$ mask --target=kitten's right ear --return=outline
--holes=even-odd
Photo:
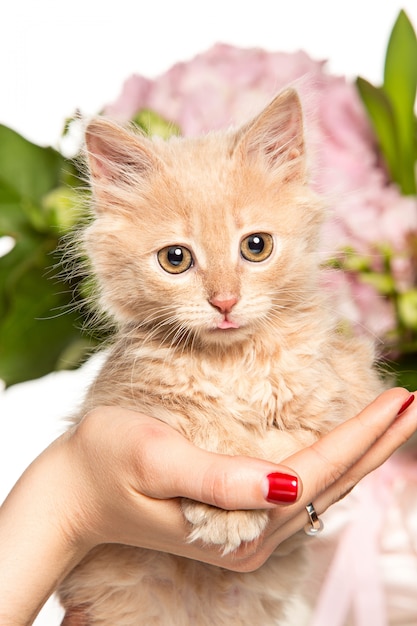
[[[85,140],[89,169],[93,182],[102,183],[109,181],[121,183],[130,183],[133,177],[138,177],[157,166],[157,160],[149,146],[145,145],[145,139],[126,130],[115,123],[104,118],[96,118],[89,123],[86,129]]]
[[[281,171],[287,180],[295,179],[300,180],[305,177],[305,151],[302,112],[300,100],[295,90],[287,89],[278,95],[259,115],[240,130],[237,135],[236,148],[244,158],[263,161],[271,171]]]

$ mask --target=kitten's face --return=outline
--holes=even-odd
[[[171,140],[168,144],[133,136],[105,121],[92,122],[87,133],[97,218],[86,234],[87,247],[102,288],[102,304],[122,323],[143,324],[161,339],[175,343],[198,339],[205,344],[229,345],[257,333],[270,331],[308,299],[316,267],[315,254],[316,235],[322,214],[304,179],[304,159],[300,109],[293,91],[277,98],[252,124],[236,133],[213,135],[196,140]]]

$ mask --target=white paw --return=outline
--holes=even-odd
[[[227,511],[189,500],[183,500],[182,506],[184,514],[187,520],[193,527],[189,537],[190,542],[199,540],[206,544],[215,544],[223,547],[223,555],[231,552],[238,548],[243,542],[250,542],[260,537],[268,522],[269,517],[267,511]]]

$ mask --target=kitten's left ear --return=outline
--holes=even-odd
[[[263,159],[268,168],[282,171],[286,180],[305,178],[305,149],[301,103],[296,91],[292,89],[288,89],[280,94],[253,120],[238,132],[235,150],[239,150],[243,158],[256,159]]]
[[[105,181],[113,181],[119,184],[130,183],[132,176],[145,176],[151,170],[157,168],[157,160],[144,137],[124,129],[115,123],[105,118],[96,118],[91,121],[87,127],[85,137],[89,169],[93,184]]]

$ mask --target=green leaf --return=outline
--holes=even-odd
[[[43,148],[28,141],[10,128],[0,125],[0,187],[6,187],[10,190],[12,189],[22,198],[29,199],[35,204],[39,204],[43,195],[58,184],[65,161],[64,157],[51,148]]]
[[[59,234],[65,234],[71,231],[85,215],[86,194],[76,190],[66,185],[63,185],[54,189],[45,195],[42,202],[42,207],[49,226],[55,228]]]
[[[45,194],[58,185],[64,169],[65,159],[57,152],[50,148],[43,148],[28,141],[9,128],[0,125],[0,236],[7,235],[17,238],[22,237],[24,232],[31,231],[45,232],[51,229],[46,213],[42,206],[42,199]]]
[[[388,362],[389,369],[395,373],[397,385],[407,388],[411,393],[417,389],[417,352],[413,353],[401,356],[396,362]]]
[[[390,274],[378,272],[367,272],[365,273],[360,273],[359,276],[360,280],[364,283],[370,285],[376,289],[380,294],[385,295],[392,295],[395,291],[395,283],[394,279]]]
[[[13,197],[7,198],[2,194],[2,190],[0,186],[0,237],[5,236],[18,237],[20,231],[26,227],[27,219],[22,209],[20,201],[14,201]]]
[[[68,280],[53,278],[51,269],[61,258],[54,252],[58,245],[60,232],[66,232],[79,216],[80,206],[72,212],[72,204],[76,202],[77,195],[70,186],[73,182],[74,168],[58,153],[50,148],[43,148],[31,143],[10,129],[0,125],[0,236],[8,235],[14,238],[15,244],[11,251],[0,258],[0,377],[9,385],[40,376],[64,364],[71,366],[82,354],[89,337],[83,337],[79,327],[83,325],[82,313],[74,308],[73,293],[77,288],[79,278],[74,278],[74,285]],[[67,186],[59,186],[61,181]]]
[[[42,375],[52,370],[59,359],[60,354],[80,332],[75,323],[77,314],[69,312],[72,295],[65,286],[48,277],[49,267],[52,261],[51,249],[56,242],[41,235],[37,234],[21,238],[10,253],[1,258],[0,271],[1,296],[0,305],[0,377],[9,385]]]
[[[166,139],[170,138],[172,136],[177,136],[181,134],[180,127],[176,124],[167,120],[159,114],[150,109],[142,109],[136,113],[132,121],[140,127],[147,135],[151,136],[156,135]]]
[[[417,289],[411,289],[406,292],[399,294],[397,299],[398,315],[401,322],[406,328],[417,331]]]
[[[95,342],[81,330],[86,312],[75,306],[73,292],[78,287],[59,281],[50,268],[54,259],[52,252],[55,241],[40,234],[35,234],[21,239],[10,253],[1,258],[0,271],[1,296],[0,305],[0,378],[4,380],[8,386],[22,381],[39,377],[57,368],[77,366],[85,358],[87,351]]]
[[[386,94],[382,88],[376,87],[363,78],[358,77],[356,83],[359,93],[366,108],[371,122],[379,142],[379,146],[393,181],[398,182],[401,177],[399,159],[399,151],[396,133],[396,126],[392,106]]]
[[[416,194],[416,187],[414,167],[415,159],[415,116],[414,109],[417,87],[417,40],[415,32],[411,23],[405,12],[401,11],[394,25],[388,44],[385,62],[383,89],[392,105],[398,137],[399,154],[400,182],[401,188],[404,194]]]

